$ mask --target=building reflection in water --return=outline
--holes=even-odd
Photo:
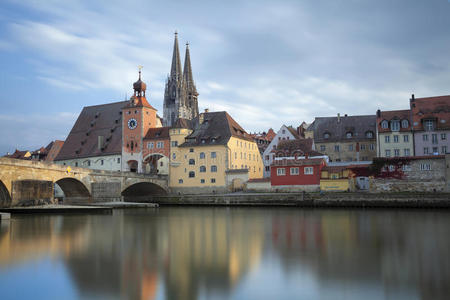
[[[450,220],[447,212],[420,211],[344,210],[306,210],[294,208],[279,209],[233,208],[194,208],[178,207],[143,210],[116,210],[113,215],[28,216],[14,217],[8,226],[2,226],[0,233],[0,274],[7,276],[9,270],[47,257],[64,262],[72,282],[80,297],[95,297],[137,299],[188,299],[221,297],[230,298],[236,297],[236,290],[243,290],[251,281],[244,280],[256,273],[265,273],[269,279],[273,270],[264,262],[276,261],[282,269],[286,281],[301,269],[315,278],[318,295],[344,295],[348,298],[358,299],[352,292],[352,287],[377,291],[383,297],[427,299],[445,299],[450,293],[448,285],[450,281]],[[293,284],[282,287],[270,285],[282,299],[286,289],[294,290],[302,287]],[[262,286],[268,282],[255,282]]]

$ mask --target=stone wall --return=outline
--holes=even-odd
[[[45,204],[53,203],[53,181],[29,180],[18,180],[12,182],[12,192],[13,206],[27,206]]]
[[[92,196],[92,198],[94,202],[106,202],[121,201],[121,182],[97,182],[91,184]]]
[[[445,180],[433,181],[407,180],[395,179],[370,179],[370,192],[376,193],[385,192],[444,192],[445,190],[446,184]]]

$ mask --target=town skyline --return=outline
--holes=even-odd
[[[2,26],[0,48],[2,64],[2,111],[0,115],[1,134],[0,153],[13,152],[14,148],[34,150],[56,139],[65,139],[83,107],[121,101],[132,95],[132,84],[137,78],[138,65],[143,65],[143,79],[148,85],[148,101],[162,114],[165,81],[170,70],[174,30],[179,32],[180,52],[184,53],[185,43],[190,42],[192,68],[199,95],[199,110],[227,111],[249,132],[277,129],[283,124],[298,126],[303,121],[311,122],[320,116],[375,114],[376,110],[407,109],[409,96],[425,97],[449,94],[450,64],[446,58],[450,44],[445,38],[448,34],[450,2],[434,0],[424,4],[418,1],[400,1],[394,4],[385,1],[342,4],[285,1],[280,3],[272,1],[222,4],[211,2],[190,6],[183,3],[160,5],[136,1],[132,4],[93,5],[82,0],[63,4],[53,1],[44,5],[36,1],[7,1],[0,6]],[[133,9],[137,4],[143,8],[138,11]]]

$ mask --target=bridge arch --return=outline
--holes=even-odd
[[[140,201],[146,201],[150,197],[156,195],[166,195],[167,193],[165,189],[158,185],[154,183],[148,182],[140,182],[131,185],[125,188],[121,193],[125,202]]]
[[[60,179],[55,182],[62,190],[64,194],[64,203],[86,203],[91,202],[91,195],[88,188],[86,187],[84,183],[74,178],[66,177]]]
[[[9,207],[11,204],[11,198],[10,194],[8,190],[2,181],[0,179],[0,207]]]

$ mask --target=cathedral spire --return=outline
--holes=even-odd
[[[181,67],[181,63],[179,51],[178,42],[178,35],[177,31],[175,31],[175,35],[173,53],[171,71],[170,75],[171,79],[181,80],[181,74],[182,72]]]
[[[191,64],[190,57],[189,47],[189,43],[186,43],[185,63],[184,66],[183,80],[186,86],[194,89],[195,91],[195,87],[193,79]]]

